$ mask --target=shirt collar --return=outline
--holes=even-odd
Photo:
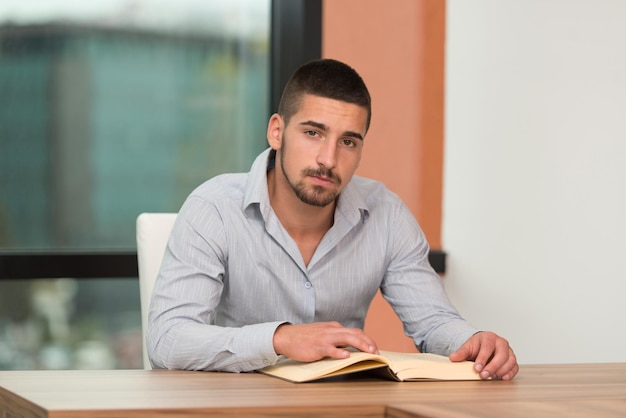
[[[336,218],[339,214],[343,216],[351,223],[355,224],[361,220],[366,221],[369,215],[369,207],[365,196],[358,184],[361,180],[359,176],[354,176],[342,191],[338,199],[337,206],[335,212]]]
[[[269,200],[269,196],[267,184],[267,176],[268,166],[273,166],[273,162],[275,155],[275,151],[270,147],[257,156],[253,163],[248,175],[243,204],[243,209],[245,213],[252,205],[257,204],[259,207],[264,218],[267,219],[267,215],[271,207]]]

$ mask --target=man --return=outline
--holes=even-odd
[[[277,113],[270,117],[266,136],[271,147],[257,157],[249,173],[221,175],[204,183],[190,195],[181,208],[169,241],[152,299],[147,342],[151,363],[158,368],[230,371],[252,371],[274,363],[283,355],[306,363],[326,357],[341,358],[349,356],[348,347],[375,353],[377,344],[362,330],[367,309],[378,288],[393,307],[420,351],[449,355],[452,361],[472,360],[483,378],[513,379],[519,368],[507,341],[491,332],[480,332],[466,323],[448,301],[440,279],[427,262],[429,247],[418,224],[401,200],[378,182],[352,175],[358,167],[371,117],[370,95],[360,76],[351,67],[334,60],[317,60],[299,67],[286,86]]]

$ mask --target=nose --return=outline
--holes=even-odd
[[[321,142],[317,158],[317,163],[322,166],[328,169],[331,169],[335,167],[337,162],[336,157],[337,147],[334,141],[325,140]]]

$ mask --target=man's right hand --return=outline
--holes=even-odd
[[[359,328],[347,328],[336,322],[320,322],[308,324],[283,324],[276,329],[273,339],[274,348],[276,353],[298,361],[307,362],[319,360],[325,357],[338,358],[347,358],[351,354],[345,347],[353,347],[361,351],[378,354],[376,343]]]

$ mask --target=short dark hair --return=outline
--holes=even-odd
[[[366,132],[369,128],[371,117],[371,98],[365,83],[357,72],[348,65],[333,59],[322,59],[309,62],[298,68],[291,77],[284,88],[278,108],[278,112],[286,122],[298,111],[302,98],[306,94],[323,97],[354,104],[366,108],[368,114],[366,125]]]

